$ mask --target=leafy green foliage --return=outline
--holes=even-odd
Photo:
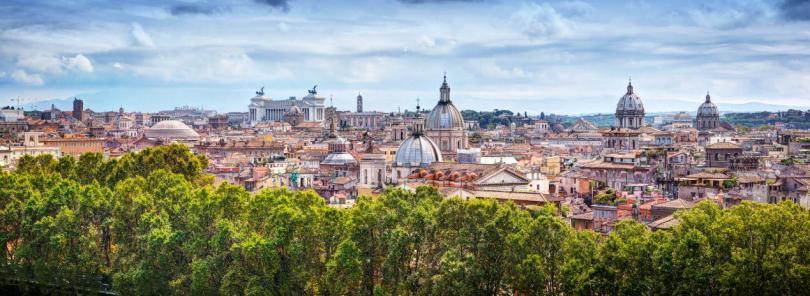
[[[361,197],[355,207],[345,210],[331,208],[314,192],[262,191],[254,195],[228,183],[214,187],[203,171],[205,161],[180,146],[166,146],[108,161],[96,154],[83,155],[80,159],[39,157],[24,159],[16,172],[0,174],[0,242],[7,246],[0,260],[0,276],[22,278],[67,288],[99,288],[99,281],[108,283],[121,295],[235,295],[246,294],[277,295],[591,295],[730,294],[799,295],[810,289],[810,213],[790,202],[773,205],[745,203],[726,211],[711,203],[699,203],[694,209],[677,213],[680,224],[669,231],[650,232],[645,226],[631,221],[620,222],[609,236],[574,231],[552,205],[524,210],[512,204],[485,200],[444,199],[434,188],[420,187],[414,193],[392,188],[376,198]]]
[[[495,109],[492,111],[483,111],[465,110],[461,111],[462,117],[466,120],[473,120],[478,121],[479,126],[483,128],[493,128],[497,125],[505,125],[507,126],[512,123],[514,113],[508,110],[503,110]]]

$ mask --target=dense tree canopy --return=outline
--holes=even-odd
[[[7,247],[0,261],[4,283],[18,278],[23,293],[38,286],[98,289],[105,283],[121,295],[371,295],[515,295],[590,295],[731,294],[798,295],[810,291],[810,213],[790,202],[773,205],[746,203],[725,211],[710,203],[702,203],[692,210],[678,213],[680,225],[668,231],[653,232],[633,221],[620,222],[612,234],[604,237],[589,231],[575,232],[552,206],[530,210],[486,200],[443,199],[434,188],[422,187],[414,193],[393,189],[376,198],[361,198],[353,209],[333,209],[314,193],[268,189],[252,195],[240,187],[224,184],[215,187],[203,170],[207,162],[181,146],[165,146],[106,161],[97,153],[57,160],[44,156],[22,159],[16,172],[0,174],[0,241]]]

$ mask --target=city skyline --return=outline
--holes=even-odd
[[[43,100],[84,98],[88,107],[104,110],[121,106],[142,111],[156,111],[183,105],[203,106],[221,111],[246,111],[248,100],[256,89],[265,85],[267,94],[276,99],[304,96],[313,83],[321,85],[321,95],[333,98],[338,109],[352,109],[357,92],[363,93],[367,110],[394,111],[414,108],[418,96],[424,103],[436,101],[442,72],[447,71],[454,101],[461,109],[488,110],[496,108],[536,114],[540,112],[565,114],[612,113],[630,75],[649,112],[695,110],[708,89],[722,112],[745,103],[806,107],[810,91],[810,73],[807,69],[810,35],[810,6],[802,1],[721,1],[651,4],[640,1],[585,2],[581,1],[360,1],[323,3],[292,1],[142,1],[132,4],[103,4],[87,1],[49,3],[5,2],[0,9],[8,17],[0,21],[0,94],[4,99],[23,98],[25,104]]]

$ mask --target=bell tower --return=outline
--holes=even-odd
[[[358,113],[362,113],[363,111],[363,98],[361,94],[359,93],[358,92],[357,99],[357,108],[356,112]]]

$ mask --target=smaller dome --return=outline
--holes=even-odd
[[[395,155],[395,165],[402,167],[412,167],[425,166],[431,163],[443,161],[439,147],[429,137],[419,134],[415,134],[401,143]]]
[[[717,106],[713,103],[711,101],[710,95],[707,93],[705,102],[700,105],[697,112],[697,116],[700,117],[719,117],[719,112]]]
[[[616,113],[625,113],[644,112],[644,107],[640,97],[636,94],[634,92],[632,84],[629,83],[627,87],[627,93],[621,97],[617,105]]]
[[[157,123],[145,131],[145,138],[152,140],[164,139],[175,140],[179,140],[194,141],[199,140],[200,136],[191,128],[182,122],[175,120],[165,120]]]
[[[326,165],[350,165],[357,164],[357,160],[350,153],[346,152],[335,152],[327,155],[327,157],[320,163]]]

